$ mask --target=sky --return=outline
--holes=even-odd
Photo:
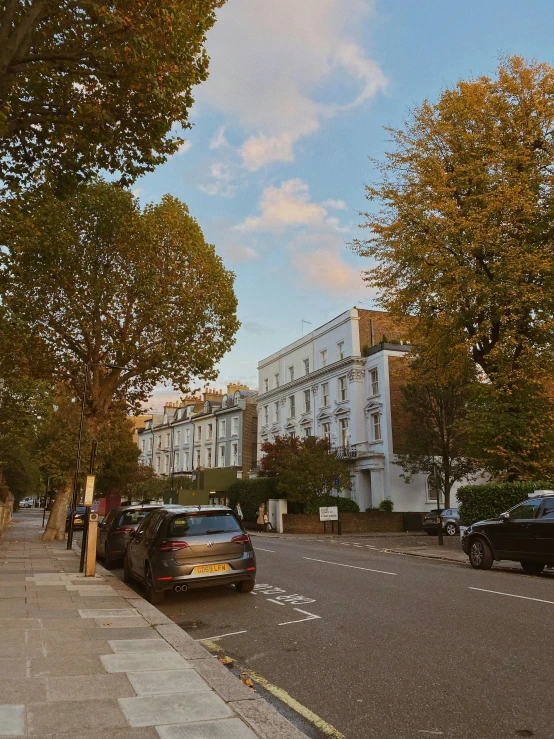
[[[383,127],[400,128],[412,109],[426,99],[435,101],[443,90],[470,76],[494,75],[500,56],[515,54],[553,64],[554,3],[550,0],[417,0],[227,0],[205,44],[211,60],[209,80],[197,88],[190,119],[193,124],[180,151],[154,172],[142,177],[133,188],[142,203],[157,201],[168,192],[186,202],[205,235],[235,275],[241,325],[235,345],[220,363],[216,388],[238,380],[256,389],[258,361],[353,306],[375,308],[374,293],[365,286],[361,274],[372,265],[354,253],[348,243],[364,234],[359,229],[366,206],[364,185],[378,180],[371,158],[379,160],[392,145]],[[164,401],[180,397],[169,387],[155,390],[151,407],[160,408]]]

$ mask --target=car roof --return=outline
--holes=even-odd
[[[231,508],[227,506],[219,505],[198,505],[194,506],[182,506],[164,507],[171,512],[184,513],[195,513],[202,512],[217,511],[232,512]]]

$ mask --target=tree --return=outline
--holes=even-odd
[[[225,269],[213,246],[206,244],[202,232],[184,204],[169,196],[141,211],[132,195],[118,186],[101,182],[78,187],[72,195],[61,201],[45,186],[4,202],[0,208],[0,227],[5,248],[0,254],[0,292],[5,319],[0,328],[3,348],[20,352],[20,327],[25,338],[24,349],[29,352],[38,346],[43,370],[72,389],[73,398],[82,396],[85,371],[89,390],[86,397],[89,433],[96,438],[114,400],[125,400],[128,406],[138,408],[158,382],[169,382],[185,393],[192,378],[212,379],[216,376],[215,365],[232,345],[238,325],[232,273]],[[54,504],[65,510],[70,490],[66,487]],[[51,518],[60,537],[61,514]]]
[[[382,182],[366,187],[368,201],[380,204],[380,209],[365,214],[365,225],[372,232],[369,240],[355,242],[356,251],[377,261],[365,275],[368,285],[380,289],[380,305],[396,314],[417,314],[425,323],[438,314],[456,336],[460,330],[470,354],[492,383],[529,364],[551,364],[551,348],[554,337],[554,251],[553,247],[554,175],[554,68],[515,56],[501,60],[496,80],[484,76],[459,82],[454,89],[447,89],[435,104],[425,101],[412,115],[403,130],[390,131],[396,147],[379,166]]]
[[[468,448],[468,426],[467,422],[473,391],[477,384],[476,373],[464,346],[453,346],[435,341],[428,345],[413,348],[413,359],[408,359],[406,382],[402,387],[403,405],[408,415],[408,419],[402,452],[397,455],[397,462],[404,470],[403,477],[408,484],[416,473],[427,474],[443,492],[445,508],[449,508],[451,504],[451,491],[454,483],[472,478],[478,467],[476,460],[470,456]]]
[[[272,471],[278,480],[277,488],[289,501],[306,503],[324,495],[329,495],[336,486],[335,479],[339,479],[339,487],[345,490],[352,490],[352,481],[350,472],[346,463],[335,456],[326,440],[315,437],[309,437],[302,439],[277,437],[273,443],[269,442],[262,444],[262,450],[265,455],[262,459],[262,470],[264,466],[264,461],[267,455],[271,461],[267,463],[266,471]]]
[[[0,5],[0,157],[3,181],[17,189],[23,181],[52,172],[56,179],[80,179],[100,170],[121,174],[124,182],[131,182],[139,175],[152,170],[178,149],[183,139],[171,134],[175,122],[188,129],[188,113],[193,103],[192,88],[207,78],[209,61],[203,45],[208,31],[215,22],[215,9],[222,6],[226,0],[115,0],[110,3],[81,0],[63,3],[52,0],[5,0]]]
[[[272,478],[280,475],[287,463],[288,457],[292,454],[298,454],[301,444],[301,440],[295,436],[277,436],[273,442],[265,442],[261,444],[261,451],[263,455],[260,462],[260,467],[259,476]]]

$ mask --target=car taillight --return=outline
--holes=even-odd
[[[123,527],[115,530],[111,532],[113,536],[114,535],[118,535],[127,534],[134,530],[133,529],[132,527]]]
[[[180,550],[187,548],[189,546],[186,542],[182,541],[165,541],[158,547],[158,551],[163,552],[168,552]]]
[[[241,534],[243,535],[239,535],[232,538],[232,543],[251,543],[250,537],[246,534]]]

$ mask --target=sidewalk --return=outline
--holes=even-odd
[[[257,739],[305,739],[305,735],[293,726],[182,629],[103,568],[98,567],[96,578],[85,578],[78,572],[79,562],[76,552],[67,550],[65,542],[37,542],[42,517],[27,512],[16,514],[13,523],[0,540],[0,737],[34,737],[38,739]]]

